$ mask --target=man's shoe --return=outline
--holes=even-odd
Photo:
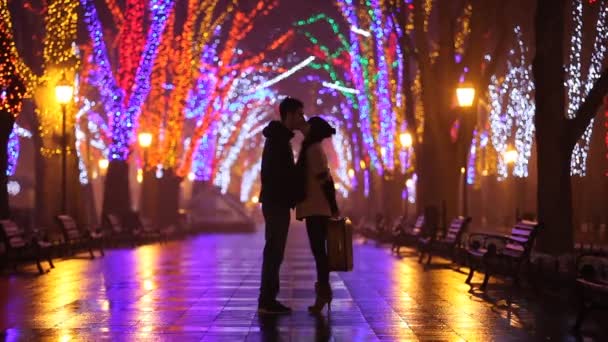
[[[275,302],[258,306],[258,313],[261,314],[289,314],[293,311],[288,307],[284,305],[277,301],[275,301]]]

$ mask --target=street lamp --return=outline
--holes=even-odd
[[[147,165],[147,149],[151,146],[153,137],[151,133],[147,132],[140,132],[138,136],[138,141],[139,145],[144,151],[143,161],[144,163],[144,169],[146,169]]]
[[[147,162],[147,156],[148,148],[151,146],[153,138],[152,134],[148,132],[140,132],[138,135],[138,142],[139,146],[143,149],[143,169],[140,175],[138,172],[138,182],[142,183],[140,201],[140,211],[144,212],[147,210],[142,210],[146,202],[146,189],[150,182],[146,182]],[[145,209],[148,209],[147,206]]]
[[[402,147],[406,148],[410,148],[411,147],[413,143],[413,139],[411,134],[409,132],[405,132],[400,134],[399,139],[402,146]]]
[[[456,94],[458,106],[463,109],[472,109],[474,102],[476,93],[475,88],[470,84],[466,83],[462,83],[458,85],[456,90]],[[461,168],[461,174],[463,175],[462,188],[462,208],[463,216],[467,217],[468,213],[468,190],[467,181],[468,177],[466,168]],[[465,116],[465,120],[470,120],[473,118],[466,118]],[[465,162],[466,164],[466,157]]]
[[[151,146],[152,140],[152,134],[147,132],[143,132],[138,134],[138,142],[141,148],[147,148]]]
[[[456,94],[457,98],[458,106],[464,108],[473,106],[473,104],[475,97],[475,88],[469,84],[464,83],[460,84],[456,90]]]
[[[62,214],[66,213],[67,209],[67,177],[66,173],[67,171],[67,144],[66,127],[67,105],[72,101],[74,89],[71,83],[67,79],[65,73],[62,73],[62,77],[55,87],[55,94],[58,102],[61,106],[62,112],[62,198]]]
[[[510,164],[508,165],[513,164],[517,161],[518,157],[518,151],[512,148],[511,148],[504,152],[503,156],[505,163]]]
[[[100,170],[105,172],[109,165],[109,161],[106,159],[101,159],[98,161],[98,165]]]

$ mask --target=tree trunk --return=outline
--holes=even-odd
[[[148,170],[144,170],[142,183],[141,187],[139,211],[142,217],[146,218],[152,222],[157,223],[158,221],[157,199],[158,197],[159,180],[155,176],[155,169],[150,169]]]
[[[6,172],[8,165],[8,143],[10,135],[12,131],[15,120],[13,114],[5,111],[0,111],[0,147],[1,145],[0,154],[0,219],[6,219],[10,218],[9,196],[7,188],[8,178]]]
[[[172,225],[177,225],[179,222],[179,210],[180,184],[183,178],[176,176],[174,169],[165,169],[163,175],[163,177],[159,179],[158,199],[157,208],[159,218],[158,221],[159,226],[163,228]]]
[[[105,181],[102,215],[114,214],[120,217],[122,217],[131,211],[130,189],[129,180],[129,166],[127,161],[116,160],[112,160],[109,164]]]
[[[565,13],[565,0],[538,0],[535,23],[536,37],[536,55],[533,62],[533,73],[536,87],[536,113],[535,117],[537,158],[538,162],[538,217],[543,229],[538,237],[537,246],[539,251],[555,255],[561,255],[572,252],[574,244],[572,221],[570,166],[570,159],[573,143],[567,138],[566,129],[568,124],[565,117],[564,75],[562,54],[563,48]]]
[[[43,155],[42,150],[53,151],[59,147],[61,137],[58,132],[51,131],[44,135],[38,129],[33,135],[35,179],[35,226],[45,228],[50,237],[62,237],[54,217],[62,211],[62,200],[61,195],[65,190],[67,203],[67,213],[79,222],[88,222],[86,204],[82,199],[86,197],[85,189],[81,186],[79,179],[78,158],[75,153],[67,153],[66,173],[67,178],[66,189],[62,189],[61,177],[62,169],[61,154]],[[76,151],[72,132],[67,131],[67,137],[68,151]],[[41,115],[34,115],[32,123],[32,127],[45,127],[41,121]]]

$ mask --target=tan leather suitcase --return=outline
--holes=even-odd
[[[351,271],[353,268],[353,256],[352,233],[352,222],[347,218],[339,218],[337,219],[331,218],[328,223],[327,236],[327,248],[329,268],[330,271]]]

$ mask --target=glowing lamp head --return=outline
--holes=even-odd
[[[138,142],[141,148],[147,148],[151,146],[153,137],[152,138],[152,134],[147,132],[143,132],[138,134]]]
[[[362,170],[365,170],[367,166],[366,165],[365,161],[361,160],[360,162],[360,166]]]
[[[475,97],[475,89],[472,85],[466,84],[460,84],[456,90],[456,94],[459,107],[472,107]]]
[[[194,181],[195,179],[195,173],[191,172],[188,175],[188,180],[190,181]]]
[[[406,183],[406,187],[410,188],[414,185],[414,181],[411,179],[407,179]]]
[[[463,174],[466,172],[466,168],[465,167],[461,167],[460,171],[462,175]]]
[[[109,165],[109,161],[106,159],[100,159],[98,163],[99,168],[102,170],[103,170],[107,169]]]
[[[259,203],[259,199],[258,196],[252,196],[251,201],[251,202],[255,204]]]
[[[65,105],[71,102],[73,97],[74,88],[72,84],[68,81],[64,72],[61,79],[56,85],[55,88],[55,92],[57,100],[60,104]]]
[[[348,176],[351,178],[353,178],[355,174],[355,173],[354,169],[350,168],[348,171]]]
[[[411,134],[408,132],[404,132],[406,133],[401,133],[399,137],[401,145],[405,148],[409,148],[411,147],[413,143],[413,139]]]
[[[504,153],[503,158],[504,156],[504,161],[508,164],[512,164],[516,162],[518,158],[518,154],[517,150],[513,149],[510,149],[505,152]]]

